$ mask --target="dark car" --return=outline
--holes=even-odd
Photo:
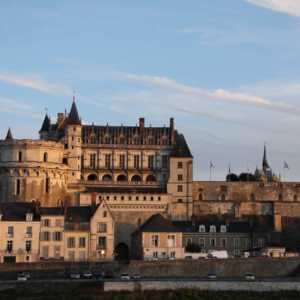
[[[184,260],[185,259],[193,259],[193,257],[191,256],[185,256]]]
[[[242,255],[234,255],[233,258],[243,258]]]
[[[115,276],[114,277],[114,272],[110,270],[107,270],[105,273],[105,278],[109,279],[113,279]]]
[[[94,280],[101,280],[102,279],[102,275],[100,274],[95,274],[94,276]]]

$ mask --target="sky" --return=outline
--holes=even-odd
[[[264,142],[266,143],[268,163],[276,175],[281,174],[282,181],[300,181],[299,136],[300,116],[300,0],[214,0],[88,1],[67,0],[61,1],[29,1],[0,0],[0,122],[1,138],[5,139],[9,126],[15,139],[37,139],[47,109],[51,122],[55,124],[58,112],[70,111],[74,91],[79,114],[84,124],[135,126],[141,117],[145,117],[145,126],[169,126],[170,118],[174,117],[175,129],[184,134],[194,158],[194,180],[210,181],[210,160],[216,167],[211,169],[211,179],[224,181],[230,165],[231,173],[247,172],[248,161],[251,173],[262,164]],[[291,169],[284,169],[284,160]]]

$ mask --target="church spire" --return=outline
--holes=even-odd
[[[262,166],[264,171],[267,171],[265,170],[269,167],[267,161],[266,147],[266,143],[264,143],[264,150],[263,161]]]
[[[10,127],[9,127],[6,138],[6,140],[13,140],[13,138],[11,132]]]

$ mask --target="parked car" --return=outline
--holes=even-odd
[[[107,270],[105,273],[105,278],[109,279],[113,279],[114,277],[114,272],[110,270]]]
[[[233,258],[243,258],[242,255],[234,255]]]
[[[193,257],[191,256],[185,256],[184,260],[185,259],[193,259]]]
[[[217,279],[216,275],[213,273],[209,273],[204,277],[207,279]]]
[[[261,255],[261,257],[270,257],[267,255]]]
[[[257,258],[257,256],[253,255],[249,255],[248,258]]]
[[[28,280],[32,279],[31,278],[30,274],[31,273],[27,272],[22,273],[25,274],[27,279]]]
[[[74,272],[71,272],[70,277],[72,279],[80,279],[80,273],[76,271],[72,271]]]
[[[94,276],[94,280],[101,280],[102,279],[102,275],[100,274],[95,274]]]
[[[201,256],[197,259],[206,259],[206,257],[202,256]]]
[[[86,279],[91,279],[92,277],[92,273],[89,271],[85,271],[83,274],[83,278]]]
[[[255,278],[252,273],[246,273],[245,275],[245,279],[250,280],[254,280]]]
[[[19,274],[17,278],[17,281],[27,281],[27,278],[25,274]]]
[[[139,273],[134,273],[132,276],[133,279],[140,279],[141,277]]]
[[[129,280],[130,278],[130,276],[126,273],[122,273],[120,277],[122,280]]]

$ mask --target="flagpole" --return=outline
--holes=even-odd
[[[247,160],[247,183],[249,180],[249,160]]]
[[[284,165],[284,183],[285,181],[285,163]]]
[[[210,161],[210,182],[211,180],[211,159]]]

